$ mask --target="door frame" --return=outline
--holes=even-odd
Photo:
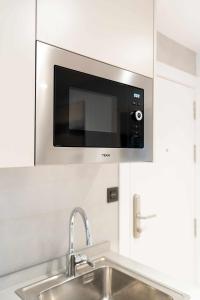
[[[131,237],[133,233],[132,215],[132,211],[130,211],[130,201],[132,201],[131,189],[130,182],[131,163],[121,163],[119,166],[119,182],[120,190],[119,213],[119,248],[120,254],[130,257],[131,249]],[[198,128],[200,131],[200,86],[198,89],[198,82],[200,84],[200,77],[199,79],[195,76],[191,75],[187,73],[160,62],[155,63],[155,76],[159,78],[165,79],[193,89],[195,93],[194,101],[196,102],[197,111],[196,116],[196,120],[194,120],[194,135],[195,137],[194,144],[196,144],[196,149],[200,149],[200,137],[198,138],[197,132]],[[198,205],[198,198],[200,198],[200,188],[198,188],[198,179],[200,180],[200,174],[198,178],[197,173],[200,173],[200,158],[196,155],[194,191],[195,191],[194,202],[195,211],[194,212],[194,216],[198,222],[200,219],[200,202]],[[197,254],[200,253],[200,237],[198,233],[195,240],[195,251],[194,256],[196,269],[194,275],[196,283],[200,284],[200,255]],[[197,226],[196,230],[198,232],[200,228],[197,221]],[[156,87],[156,81],[154,77],[154,90]],[[153,135],[154,139],[153,144],[155,145],[155,135]],[[154,154],[155,152],[155,147],[154,148]]]
[[[196,273],[197,283],[199,287],[200,285],[200,200],[200,184],[199,186],[200,178],[200,154],[199,156],[200,150],[200,134],[199,136],[200,128],[200,77],[197,77],[196,96],[196,126],[195,130],[196,132],[195,137],[196,135],[196,158],[195,179],[196,179],[195,186],[195,197],[196,223],[196,230],[197,234],[196,239],[196,246],[195,250],[196,252],[196,256],[197,268]]]

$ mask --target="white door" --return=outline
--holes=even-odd
[[[129,256],[135,260],[176,278],[189,281],[194,281],[195,272],[194,259],[194,155],[193,149],[194,141],[194,128],[193,109],[194,91],[193,89],[166,79],[157,78],[156,83],[155,110],[155,127],[154,131],[155,145],[155,156],[154,163],[133,163],[121,166],[121,178],[122,192],[127,190],[126,194],[129,198],[129,203],[125,204],[121,203],[121,215],[129,216],[129,223],[125,220],[123,225],[123,216],[121,219],[121,228],[120,232],[121,244],[124,243],[126,238],[123,233],[128,223],[129,229],[129,244],[126,248],[121,245],[121,252]],[[141,215],[157,214],[157,218],[141,221],[142,229],[141,237],[137,239],[133,238],[133,213],[132,199],[134,194],[139,194],[141,197]],[[131,179],[127,188],[127,178]]]

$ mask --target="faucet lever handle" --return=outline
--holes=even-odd
[[[92,261],[88,259],[86,263],[91,267],[94,268],[95,266],[95,265]]]
[[[77,254],[75,257],[75,262],[76,266],[78,264],[85,264],[85,263],[89,265],[90,267],[94,267],[94,263],[93,262],[89,260],[87,256],[83,254]]]
[[[86,262],[87,260],[87,256],[79,253],[75,255],[75,262],[76,264],[80,264]]]

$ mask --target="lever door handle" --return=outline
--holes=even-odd
[[[143,216],[139,213],[137,213],[136,215],[136,219],[137,218],[141,220],[145,220],[150,219],[157,217],[157,215],[156,214],[146,215],[148,216]]]
[[[158,215],[155,214],[145,215],[144,216],[141,214],[140,203],[141,202],[140,195],[135,194],[133,197],[133,235],[135,239],[139,238],[142,232],[141,224],[141,220],[146,220],[154,218]]]

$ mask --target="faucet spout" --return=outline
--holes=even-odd
[[[75,255],[74,242],[74,228],[75,218],[78,213],[82,218],[85,230],[86,238],[86,243],[87,247],[92,245],[92,240],[91,235],[89,222],[86,214],[84,210],[80,207],[75,207],[71,213],[69,223],[69,246],[67,260],[67,270],[68,276],[75,276],[75,273],[76,265],[82,263],[86,263],[90,265],[91,265],[91,263],[84,254],[82,257],[80,254]]]
[[[69,253],[73,253],[74,251],[74,230],[75,216],[79,213],[82,218],[85,230],[86,236],[86,244],[87,246],[91,246],[92,244],[92,240],[91,236],[90,229],[89,221],[85,212],[81,207],[78,207],[74,208],[72,212],[71,212],[69,224]]]

